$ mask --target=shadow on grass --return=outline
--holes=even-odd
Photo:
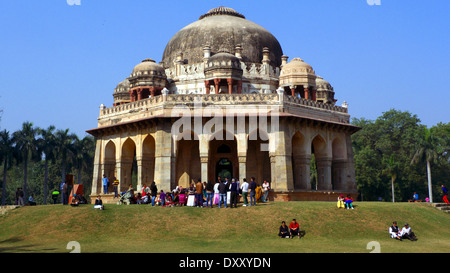
[[[13,237],[2,241],[0,241],[0,253],[8,253],[27,252],[38,252],[35,247],[38,245],[27,245],[7,246],[2,246],[5,244],[14,244],[22,242],[23,240],[17,237]],[[51,251],[56,249],[45,249],[45,251]]]

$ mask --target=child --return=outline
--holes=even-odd
[[[160,197],[161,206],[165,207],[163,206],[165,206],[166,195],[163,190],[161,190],[160,194],[159,198]]]
[[[350,206],[353,210],[354,209],[352,204],[353,200],[353,199],[350,195],[346,195],[348,196],[344,199],[345,204],[347,209],[349,209]]]
[[[340,196],[338,196],[338,200],[337,205],[338,208],[345,208],[344,205],[344,199],[343,194],[340,194]]]
[[[170,193],[168,192],[166,193],[165,206],[167,207],[171,207],[173,206],[172,197]]]

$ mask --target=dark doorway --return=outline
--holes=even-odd
[[[233,172],[233,165],[231,161],[230,162],[227,158],[223,158],[219,160],[216,165],[216,174],[215,178],[219,177],[220,176],[222,181],[224,181],[226,177],[227,179],[231,181],[232,176]]]

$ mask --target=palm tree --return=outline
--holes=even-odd
[[[79,139],[76,135],[75,138],[73,145],[74,143],[74,161],[78,174],[78,184],[81,184],[81,173],[83,168],[86,168],[92,164],[93,164],[93,158],[95,146],[93,138],[89,136],[85,136],[83,139]]]
[[[33,123],[29,122],[24,122],[21,130],[14,132],[13,137],[15,140],[16,145],[15,145],[18,155],[18,163],[23,161],[24,165],[24,180],[23,191],[25,198],[27,195],[27,181],[28,163],[29,159],[34,160],[39,160],[39,153],[37,148],[37,144],[36,137],[38,133],[38,128],[33,127]]]
[[[2,201],[1,203],[3,207],[6,203],[6,181],[7,171],[12,165],[12,161],[14,154],[14,141],[13,137],[9,134],[9,131],[4,130],[0,132],[0,161],[3,162],[4,166],[3,180],[2,187]]]
[[[383,158],[384,163],[386,166],[386,167],[385,171],[390,178],[391,178],[392,198],[392,202],[395,202],[394,187],[394,183],[397,177],[398,173],[398,164],[395,160],[394,158],[394,154],[391,154],[389,158],[390,159]]]
[[[45,163],[44,184],[44,195],[43,204],[45,205],[47,204],[48,173],[48,162],[55,159],[55,136],[53,131],[55,130],[55,126],[51,125],[46,129],[39,129],[39,133],[41,137],[38,139],[38,143],[39,149],[44,155],[45,159]]]
[[[430,202],[433,203],[432,190],[431,165],[431,163],[437,161],[441,153],[438,151],[442,148],[437,142],[437,138],[434,134],[432,129],[425,128],[424,129],[424,137],[420,140],[419,144],[419,148],[416,150],[411,162],[411,164],[416,164],[420,162],[426,161],[427,167],[428,189]]]
[[[75,139],[75,135],[71,133],[69,133],[69,129],[63,130],[62,131],[61,129],[56,131],[55,136],[55,152],[57,157],[61,159],[61,175],[62,181],[61,185],[66,182],[65,181],[66,171],[66,166],[68,161],[70,162],[74,153],[73,152],[73,143]]]

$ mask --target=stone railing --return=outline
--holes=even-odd
[[[284,95],[283,102],[295,105],[300,105],[313,107],[333,111],[344,113],[348,113],[348,109],[345,107],[338,106],[325,103],[311,100],[307,100],[302,98],[290,96],[288,95]]]
[[[148,110],[179,105],[189,105],[197,103],[204,105],[244,105],[248,104],[257,105],[278,105],[282,107],[287,106],[302,107],[302,106],[342,113],[347,113],[347,108],[291,96],[287,95],[272,93],[263,94],[259,93],[252,93],[250,94],[175,94],[161,95],[108,108],[104,108],[100,110],[100,117],[122,113],[130,113],[144,109]]]

